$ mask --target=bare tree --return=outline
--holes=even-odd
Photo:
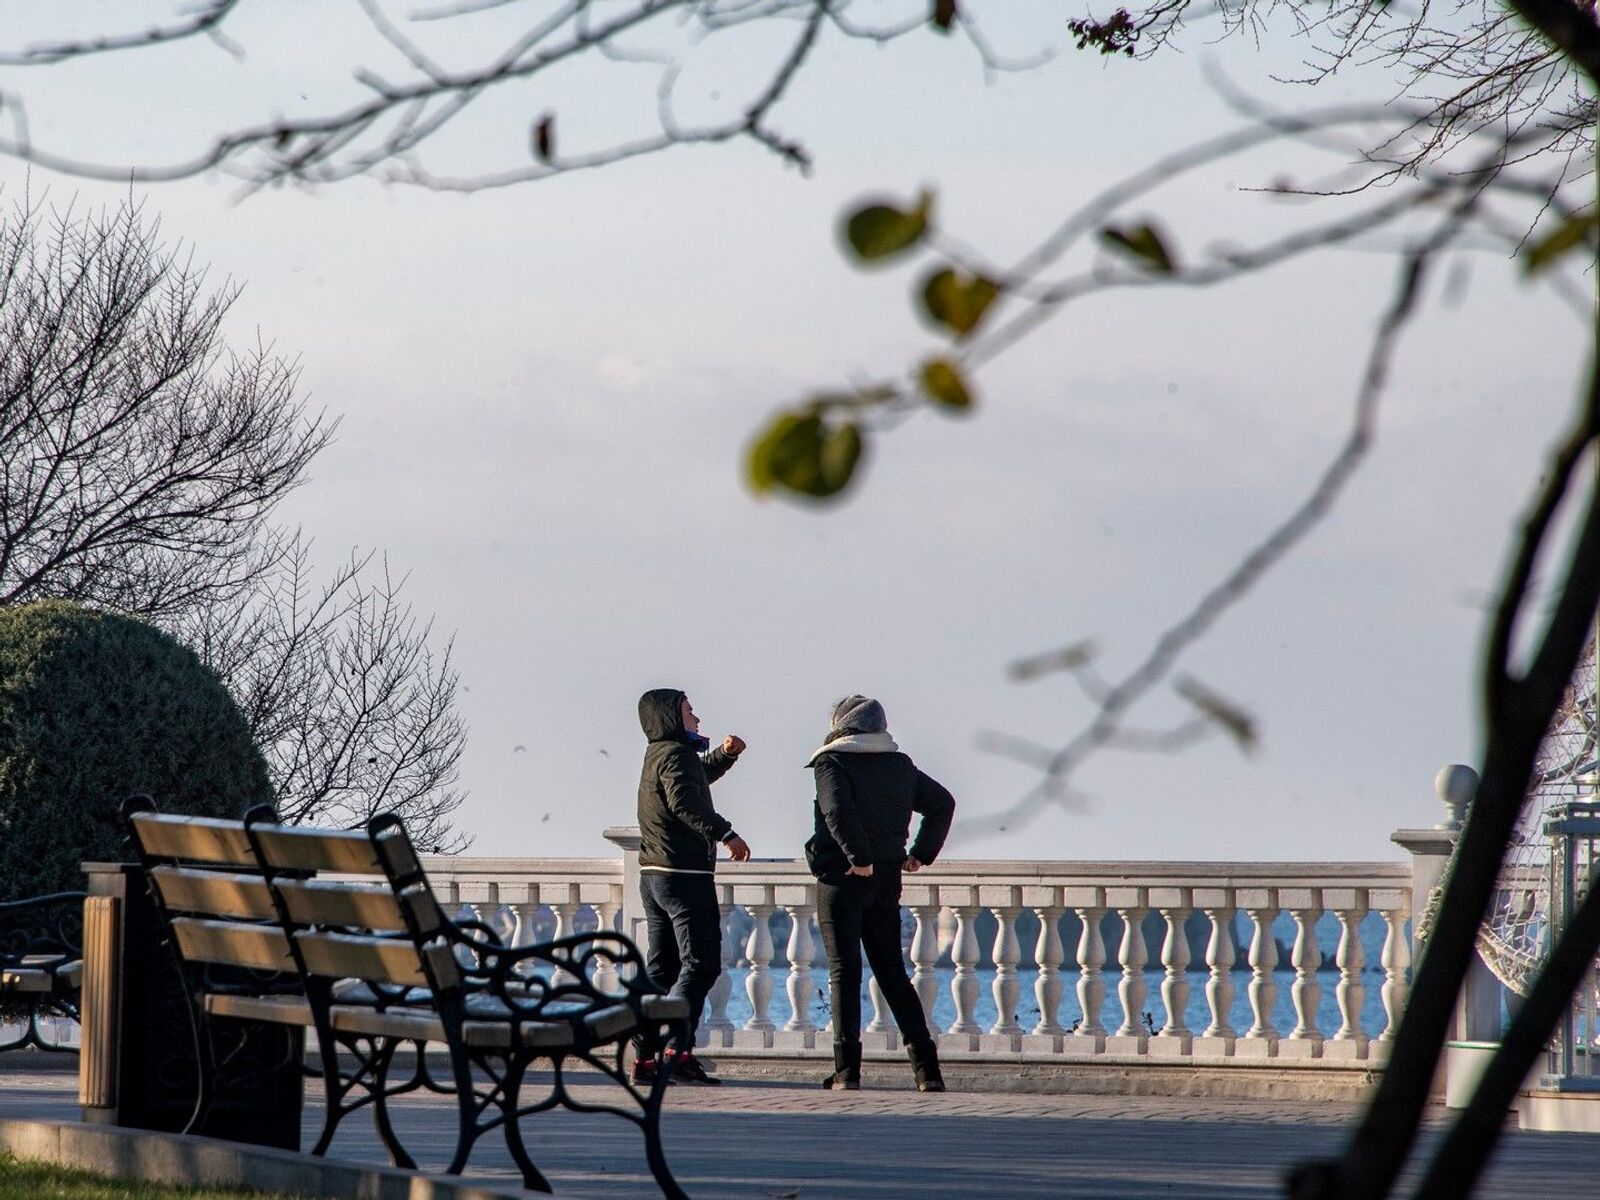
[[[223,324],[238,288],[206,289],[204,272],[158,239],[159,229],[133,205],[92,215],[61,210],[46,221],[41,207],[22,204],[0,228],[0,605],[62,597],[144,616],[174,631],[220,673],[242,708],[266,757],[284,819],[354,825],[383,810],[400,811],[424,844],[453,852],[466,843],[449,825],[464,796],[455,786],[464,738],[448,644],[435,656],[430,621],[419,619],[401,596],[403,582],[370,556],[354,557],[314,592],[307,544],[272,527],[269,517],[332,437],[335,424],[295,399],[296,367],[262,347],[237,357],[223,343]]]
[[[239,703],[268,761],[281,818],[291,823],[317,822],[355,827],[381,812],[398,812],[420,844],[442,854],[463,850],[470,840],[451,828],[451,819],[465,797],[456,786],[466,731],[455,709],[457,681],[449,642],[437,656],[430,647],[432,623],[418,618],[401,596],[404,580],[392,577],[386,560],[355,554],[320,586],[314,584],[309,544],[296,532],[278,564],[245,593],[183,615],[175,630],[220,673]]]
[[[0,604],[51,596],[81,600],[152,617],[166,617],[246,587],[278,553],[265,521],[275,505],[300,482],[311,459],[327,444],[334,426],[320,414],[309,415],[295,397],[296,366],[261,347],[242,357],[225,347],[221,328],[237,288],[207,289],[204,272],[158,239],[158,230],[132,205],[93,215],[62,211],[49,218],[24,202],[0,230]]]

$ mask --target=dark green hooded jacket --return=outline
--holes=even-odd
[[[640,866],[689,871],[713,872],[717,845],[735,835],[730,822],[715,811],[709,786],[729,769],[738,757],[718,748],[702,756],[695,748],[694,737],[683,728],[681,706],[686,694],[674,689],[657,689],[644,693],[639,702],[640,723],[648,740],[638,792],[638,822],[641,835]]]

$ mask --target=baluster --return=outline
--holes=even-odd
[[[550,905],[555,919],[552,941],[572,936],[575,930],[575,918],[580,905],[574,902],[558,902]],[[557,967],[552,974],[552,981],[557,984],[566,984],[574,981],[575,976],[565,968]]]
[[[770,1047],[775,1026],[769,1015],[773,988],[770,966],[775,953],[768,921],[776,908],[770,903],[755,903],[747,906],[754,923],[745,948],[750,965],[745,984],[752,1011],[742,1029],[754,1035],[756,1044]]]
[[[731,899],[731,889],[719,888],[723,898],[719,904],[721,916],[721,973],[707,996],[706,1015],[700,1027],[710,1045],[730,1046],[735,1028],[727,1013],[732,987],[731,968],[737,962],[739,946],[732,933],[730,917],[735,907]]]
[[[984,1048],[1007,1050],[1017,1050],[1022,1030],[1015,1016],[1020,996],[1018,965],[1020,961],[1020,948],[1016,932],[1016,921],[1020,911],[1017,887],[998,889],[981,889],[986,892],[997,890],[1005,894],[1000,902],[987,905],[997,920],[997,930],[991,950],[994,966],[994,978],[990,987],[996,1010],[995,1022],[988,1033],[1000,1041]]]
[[[1362,1027],[1361,1018],[1365,990],[1360,974],[1364,966],[1364,949],[1360,941],[1359,927],[1367,913],[1367,895],[1360,890],[1342,891],[1324,894],[1324,903],[1328,905],[1331,895],[1340,933],[1335,959],[1340,975],[1334,993],[1342,1022],[1323,1052],[1325,1056],[1365,1059],[1369,1038]]]
[[[1152,1053],[1184,1055],[1190,1052],[1193,1034],[1185,1022],[1189,990],[1186,971],[1191,958],[1184,926],[1190,911],[1190,889],[1160,889],[1159,910],[1166,927],[1161,953],[1164,976],[1160,986],[1162,1001],[1166,1014],[1164,1025],[1151,1047]]]
[[[1138,897],[1135,902],[1118,906],[1116,910],[1125,924],[1119,952],[1122,969],[1117,991],[1124,1013],[1123,1023],[1113,1036],[1125,1040],[1114,1048],[1123,1052],[1145,1053],[1148,1029],[1143,1020],[1147,987],[1142,971],[1149,957],[1140,924],[1146,912],[1144,889],[1136,889]]]
[[[1382,915],[1387,927],[1380,958],[1385,977],[1380,992],[1386,1016],[1386,1024],[1378,1040],[1386,1046],[1394,1040],[1404,1008],[1408,990],[1407,971],[1411,964],[1410,940],[1406,935],[1404,927],[1407,916],[1405,907],[1385,908]]]
[[[1206,950],[1206,962],[1209,972],[1205,990],[1209,1012],[1209,1023],[1200,1037],[1211,1040],[1207,1046],[1196,1044],[1196,1053],[1219,1053],[1224,1056],[1231,1054],[1237,1034],[1231,1022],[1231,1011],[1234,998],[1234,988],[1231,975],[1235,957],[1232,933],[1234,911],[1226,891],[1215,897],[1208,891],[1205,897],[1207,905],[1203,910],[1210,923],[1210,933]]]
[[[534,920],[538,905],[534,903],[517,903],[511,905],[512,923],[510,933],[510,945],[521,946],[532,944],[535,940]]]
[[[1252,1025],[1236,1048],[1236,1054],[1269,1057],[1276,1055],[1280,1037],[1273,1015],[1277,992],[1273,975],[1278,962],[1277,945],[1272,931],[1279,909],[1275,890],[1252,890],[1240,896],[1253,925],[1248,957],[1252,973],[1247,993],[1252,1012]]]
[[[912,910],[915,918],[915,928],[910,949],[910,956],[913,964],[912,985],[922,1003],[930,1031],[936,1035],[942,1031],[934,1019],[934,1008],[937,1001],[939,986],[936,970],[939,953],[938,936],[939,904],[918,905]]]
[[[872,1018],[863,1031],[863,1042],[870,1042],[874,1048],[894,1049],[897,1045],[897,1033],[891,1022],[886,999],[880,987],[875,973],[869,973],[867,977],[869,994],[872,1005]]]
[[[1096,1052],[1104,1050],[1107,1031],[1103,1021],[1106,988],[1103,972],[1106,956],[1102,925],[1106,909],[1098,904],[1075,908],[1082,925],[1082,930],[1076,949],[1078,972],[1076,991],[1082,1018],[1072,1036],[1082,1039]]]
[[[1061,906],[1046,904],[1032,909],[1040,922],[1034,954],[1037,971],[1034,989],[1039,1018],[1030,1032],[1032,1036],[1052,1039],[1052,1049],[1060,1049],[1060,1039],[1066,1031],[1060,1022],[1060,1007],[1064,989],[1060,968],[1064,958],[1064,947],[1060,935],[1059,922],[1064,910]]]
[[[1314,926],[1321,912],[1320,897],[1315,889],[1296,889],[1297,896],[1286,904],[1296,925],[1296,936],[1291,956],[1296,978],[1291,985],[1291,996],[1296,1016],[1295,1026],[1280,1049],[1280,1054],[1314,1058],[1320,1056],[1323,1037],[1317,1025],[1317,1016],[1321,990],[1317,980],[1317,972],[1321,964],[1321,955]]]
[[[974,926],[978,908],[970,905],[955,906],[957,925],[952,955],[955,968],[950,991],[955,1005],[955,1019],[948,1032],[968,1038],[968,1048],[975,1049],[977,1044],[971,1040],[982,1032],[975,1016],[979,987],[976,969],[980,959],[980,949]]]
[[[458,902],[456,917],[457,921],[484,921],[482,903]],[[458,963],[464,967],[471,967],[475,961],[475,956],[472,950],[464,945],[457,945],[454,951],[454,955]]]
[[[791,932],[787,947],[789,963],[786,987],[792,1013],[784,1028],[785,1033],[794,1035],[807,1047],[813,1046],[816,1027],[811,1018],[811,1004],[813,996],[812,964],[814,953],[814,943],[810,930],[815,902],[784,904],[785,911],[791,919]]]
[[[598,954],[595,959],[593,979],[594,986],[603,993],[614,994],[621,990],[617,964],[605,954]],[[597,924],[597,930],[601,932],[615,932],[617,915],[620,909],[620,902],[608,901],[593,903]]]

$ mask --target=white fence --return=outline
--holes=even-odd
[[[942,861],[904,880],[912,980],[946,1053],[1006,1059],[1123,1057],[1349,1064],[1381,1060],[1402,1012],[1412,954],[1407,923],[1414,907],[1412,862],[1242,863]],[[701,1043],[732,1052],[826,1052],[826,1014],[814,1011],[827,983],[815,926],[817,887],[801,861],[781,860],[718,865],[717,883],[724,913],[724,972],[701,1024]],[[441,899],[469,906],[484,920],[499,920],[516,941],[600,926],[643,937],[638,905],[636,833],[623,829],[606,833],[623,851],[618,859],[427,859]],[[872,986],[873,1016],[864,1033],[869,1048],[892,1051],[899,1043],[882,998]],[[1164,1016],[1146,1020],[1147,1005]]]

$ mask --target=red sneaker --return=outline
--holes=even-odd
[[[676,1052],[668,1054],[672,1072],[672,1081],[711,1086],[720,1085],[722,1081],[708,1072],[703,1063],[690,1052]]]
[[[641,1057],[634,1061],[631,1071],[631,1081],[636,1085],[648,1088],[655,1084],[658,1073],[658,1060],[653,1057]],[[667,1081],[669,1085],[676,1082],[671,1072],[670,1053],[669,1051],[668,1074]]]

